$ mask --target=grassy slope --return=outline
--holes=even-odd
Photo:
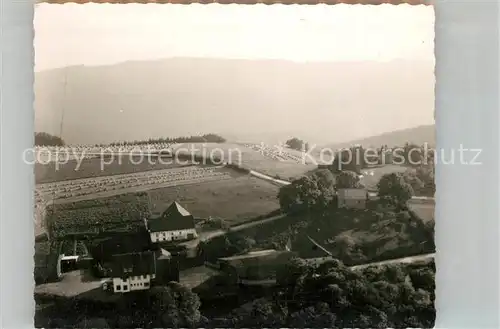
[[[423,227],[424,221],[417,218],[409,218],[402,214],[392,214],[388,212],[384,212],[378,215],[374,210],[354,210],[340,209],[332,212],[327,216],[313,215],[309,218],[303,217],[288,217],[269,223],[238,232],[241,236],[246,236],[256,240],[258,246],[269,247],[271,242],[284,242],[289,235],[290,227],[301,222],[302,228],[292,229],[293,250],[298,252],[301,257],[319,257],[321,253],[313,247],[306,237],[308,235],[327,249],[336,257],[349,264],[356,264],[366,262],[407,256],[408,255],[434,251],[433,239]]]
[[[206,218],[210,216],[224,218],[227,223],[234,224],[255,217],[269,213],[279,208],[279,204],[277,199],[278,187],[268,182],[246,175],[234,179],[195,185],[189,185],[170,188],[158,189],[149,191],[152,207],[154,211],[161,211],[167,207],[170,203],[176,200],[186,207],[195,217]]]

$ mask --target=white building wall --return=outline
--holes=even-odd
[[[121,278],[113,278],[113,291],[116,293],[124,293],[132,291],[141,290],[146,290],[150,288],[151,284],[151,280],[155,276],[147,275],[142,275],[138,276],[132,276],[124,280]]]
[[[178,240],[183,240],[188,239],[188,234],[193,234],[196,239],[197,235],[196,229],[192,228],[193,229],[188,229],[172,231],[154,232],[150,233],[152,243],[153,242],[169,241]]]

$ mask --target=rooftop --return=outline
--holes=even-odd
[[[112,256],[112,277],[124,277],[142,275],[151,274],[155,274],[156,270],[156,256],[155,252],[151,251],[144,252],[138,252],[130,253],[116,254]]]
[[[159,217],[154,218],[150,218],[147,222],[148,230],[151,232],[158,232],[167,231],[188,229],[195,228],[194,217],[184,208],[177,202],[173,202]]]
[[[253,278],[263,278],[271,276],[275,273],[277,268],[284,265],[289,262],[290,259],[296,256],[295,252],[288,251],[266,250],[262,251],[218,259],[221,265],[221,269],[230,267],[229,268],[235,269],[240,277]]]

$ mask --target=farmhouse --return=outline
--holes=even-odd
[[[337,190],[338,202],[338,206],[341,207],[353,208],[364,209],[366,206],[366,202],[368,197],[368,193],[366,189],[362,188],[346,188]]]
[[[173,202],[161,216],[157,218],[152,218],[146,221],[146,226],[152,242],[154,243],[159,242],[190,240],[197,238],[197,233],[195,227],[194,217],[184,208],[178,202]]]
[[[137,253],[117,254],[112,256],[113,261],[112,265],[113,291],[116,293],[124,293],[137,290],[145,290],[150,288],[151,280],[155,278],[156,274],[156,258],[153,252],[149,251],[150,252]]]
[[[164,250],[160,249],[158,252],[152,251],[118,254],[112,255],[112,264],[111,273],[113,285],[113,292],[118,293],[123,293],[140,290],[148,290],[151,286],[152,280],[156,279],[157,273],[162,272],[163,268],[159,265],[166,260],[170,261],[170,254]]]
[[[280,251],[271,249],[266,250],[250,252],[246,254],[222,258],[219,259],[218,264],[219,269],[229,277],[231,282],[249,286],[266,286],[276,284],[277,271],[288,263],[290,259],[296,256],[292,251]]]

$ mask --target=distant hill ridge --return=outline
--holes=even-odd
[[[62,138],[69,144],[97,144],[126,140],[130,141],[161,137],[198,135],[202,132],[216,132],[230,140],[233,135],[240,140],[253,136],[252,140],[266,139],[283,141],[295,136],[316,144],[354,139],[358,136],[373,136],[384,132],[433,122],[434,94],[434,61],[397,60],[388,62],[295,62],[280,60],[255,60],[200,58],[174,58],[152,61],[138,61],[100,66],[74,66],[35,73],[35,129],[59,136],[63,120]]]
[[[389,147],[398,146],[402,146],[408,143],[413,143],[418,145],[422,145],[426,143],[430,146],[435,146],[436,141],[435,138],[435,125],[424,125],[417,127],[389,132],[373,136],[342,143],[329,144],[318,146],[317,149],[326,148],[334,150],[345,148],[358,144],[363,146],[364,148],[375,147],[379,147],[386,144]]]

